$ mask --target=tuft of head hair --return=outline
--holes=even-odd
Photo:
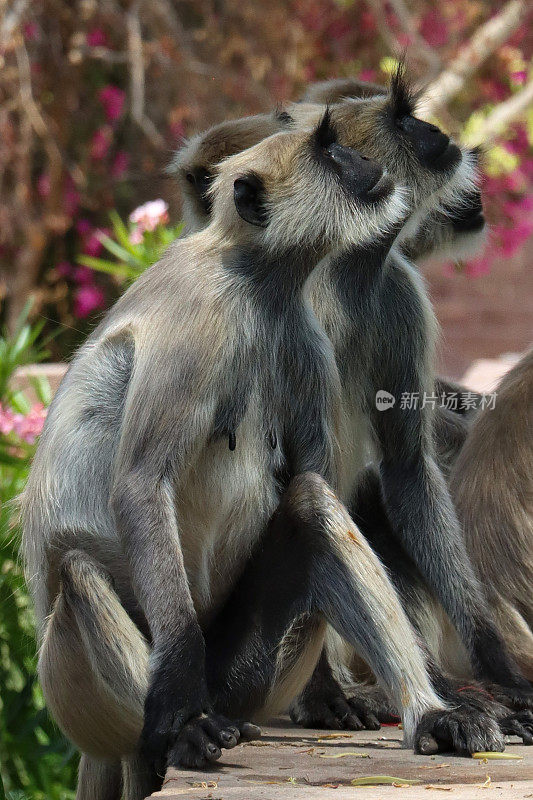
[[[405,65],[404,61],[400,61],[390,80],[390,94],[396,116],[398,117],[410,115],[414,113],[419,97],[419,92],[415,91],[411,84],[407,79]]]
[[[321,148],[326,148],[338,141],[338,132],[332,118],[331,110],[328,105],[317,125],[314,132],[314,140],[316,145]]]

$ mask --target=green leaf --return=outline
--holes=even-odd
[[[29,381],[39,401],[45,406],[48,407],[52,399],[52,393],[50,383],[46,377],[42,376],[32,376]]]
[[[114,275],[121,279],[125,278],[132,269],[127,264],[114,262],[89,256],[83,255],[78,258],[79,263],[101,272]]]

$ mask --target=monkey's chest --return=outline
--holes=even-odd
[[[212,433],[190,469],[177,497],[177,509],[182,548],[192,596],[200,621],[207,622],[225,600],[242,571],[252,551],[278,504],[283,490],[293,476],[304,471],[317,471],[335,486],[336,464],[333,397],[322,372],[291,360],[262,358],[262,370],[256,370],[252,381],[228,383],[230,390],[222,394],[214,418]]]
[[[284,458],[279,444],[270,439],[269,426],[265,424],[263,405],[253,398],[249,401],[235,432],[234,442],[226,435],[211,438],[188,473],[186,481],[178,492],[176,505],[185,566],[195,607],[201,622],[207,622],[220,606],[231,590],[279,501],[280,488],[277,476],[283,468]]]

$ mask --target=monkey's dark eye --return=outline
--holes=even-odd
[[[191,185],[195,185],[196,182],[194,174],[191,172],[187,172],[185,178],[186,176],[187,183],[188,181]]]

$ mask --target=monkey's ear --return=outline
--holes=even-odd
[[[265,200],[265,192],[263,183],[257,175],[251,173],[236,179],[234,183],[234,200],[237,212],[245,221],[253,225],[265,228],[268,222],[268,218]]]

